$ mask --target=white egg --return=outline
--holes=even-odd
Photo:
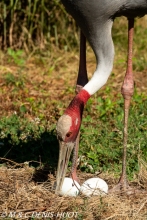
[[[67,196],[74,196],[74,197],[78,195],[80,188],[80,186],[77,181],[74,180],[70,178],[65,177],[64,181],[63,182],[62,188],[60,192],[60,195]]]
[[[102,196],[107,194],[108,192],[108,186],[107,184],[103,179],[99,178],[91,178],[87,180],[82,184],[82,185],[80,189],[80,192],[85,195],[87,196],[96,195],[100,195]]]

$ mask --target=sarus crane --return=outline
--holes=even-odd
[[[106,82],[113,68],[114,52],[114,47],[111,32],[113,23],[116,17],[124,16],[128,18],[128,53],[126,74],[122,85],[121,92],[124,98],[124,120],[123,145],[122,172],[118,183],[115,189],[128,191],[129,187],[126,172],[126,161],[128,120],[130,103],[131,98],[133,94],[134,86],[132,67],[132,58],[134,19],[136,17],[141,17],[147,14],[147,0],[61,0],[66,9],[73,17],[81,29],[80,42],[80,59],[78,76],[76,89],[77,93],[63,114],[59,119],[57,123],[57,135],[59,142],[59,156],[56,181],[56,195],[60,192],[66,172],[69,160],[72,151],[73,149],[73,161],[71,171],[72,180],[78,180],[76,169],[76,162],[78,154],[79,142],[79,133],[84,107],[88,99],[102,87]],[[97,63],[96,69],[88,83],[86,67],[86,39],[87,39],[95,54]]]

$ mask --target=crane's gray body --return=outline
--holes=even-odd
[[[112,19],[119,16],[134,17],[140,16],[144,16],[147,12],[147,0],[61,0],[66,9],[74,18],[82,29],[84,28],[86,22],[86,25],[90,24],[96,26],[94,25],[99,25],[100,20],[102,23],[106,20]]]

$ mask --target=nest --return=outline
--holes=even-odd
[[[147,166],[142,160],[140,163],[140,171],[135,181],[130,183],[131,186],[140,189],[140,193],[137,193],[129,196],[125,194],[108,194],[107,196],[103,197],[98,196],[86,197],[82,195],[78,195],[77,197],[62,197],[55,194],[53,190],[52,191],[55,178],[53,175],[48,172],[48,176],[47,181],[39,182],[35,181],[34,175],[36,171],[35,169],[25,165],[21,168],[5,167],[4,166],[0,167],[0,220],[7,217],[13,219],[68,219],[97,220],[101,219],[106,220],[116,220],[120,219],[125,220],[137,220],[141,219],[143,220],[147,219]],[[113,185],[115,181],[112,176],[104,174],[100,176],[107,181],[108,185]],[[91,174],[84,174],[80,173],[80,179],[83,181],[94,176]],[[39,172],[41,173],[41,168]]]

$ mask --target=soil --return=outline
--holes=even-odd
[[[104,197],[97,196],[93,196],[89,198],[80,195],[75,198],[61,197],[54,193],[53,187],[55,180],[55,175],[48,169],[40,168],[36,169],[28,166],[28,163],[19,164],[6,160],[4,164],[0,168],[0,219],[8,218],[13,219],[68,219],[97,220],[101,219],[124,220],[147,219],[147,165],[141,160],[141,168],[139,174],[129,185],[140,190],[140,193],[129,195],[125,193],[117,194],[119,193],[109,194]],[[31,119],[36,116],[33,109],[31,110],[31,105],[27,98],[32,98],[36,103],[40,100],[46,104],[45,108],[39,110],[39,114],[44,114],[50,123],[55,123],[60,113],[63,109],[67,105],[74,95],[78,65],[78,53],[64,53],[60,51],[56,51],[58,58],[52,57],[48,59],[44,63],[40,57],[34,58],[29,58],[26,62],[25,66],[21,67],[11,61],[9,63],[5,55],[1,54],[0,73],[0,116],[8,116],[19,111],[20,105],[25,104],[30,110],[25,116]],[[108,81],[107,86],[112,87],[117,94],[120,90],[125,72],[125,67],[120,69],[114,67],[113,71],[113,75]],[[134,72],[135,85],[139,92],[145,92],[147,83],[146,70],[140,72]],[[91,50],[88,54],[88,72],[90,78],[95,68],[95,59]],[[104,173],[100,175],[108,184],[111,189],[117,182],[113,174]],[[98,176],[95,174],[79,173],[79,179],[83,182],[88,178]],[[55,110],[58,100],[63,100],[63,107],[58,106],[58,111]],[[14,76],[16,80],[6,77],[10,73]],[[42,181],[42,175],[47,175],[47,181]],[[104,96],[105,85],[99,93]]]

